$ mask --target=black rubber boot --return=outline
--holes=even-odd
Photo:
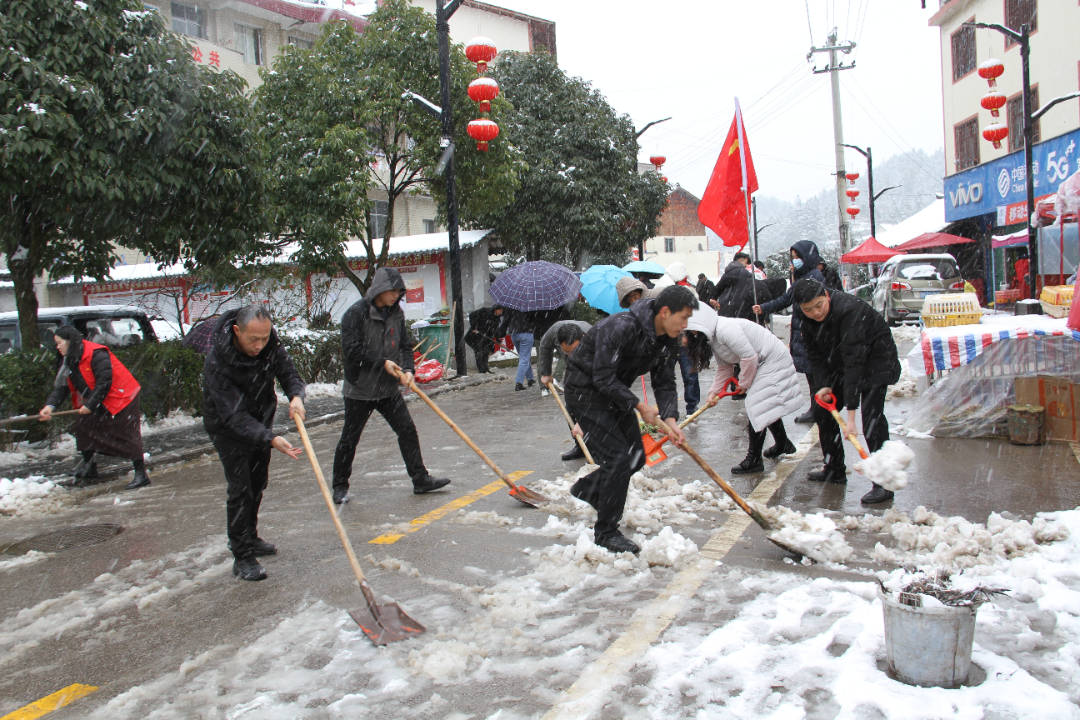
[[[584,458],[584,453],[576,441],[572,447],[561,455],[561,460],[568,461]]]
[[[253,556],[249,558],[237,558],[234,560],[233,575],[242,580],[249,581],[259,581],[264,579],[268,576],[265,570]]]
[[[794,454],[797,450],[793,443],[789,440],[786,440],[782,443],[778,443],[764,450],[762,454],[767,458],[775,458],[781,455],[790,454]]]
[[[135,470],[134,476],[125,486],[125,490],[131,490],[150,485],[151,482],[144,467]]]
[[[794,421],[801,424],[814,424],[814,418],[813,409],[811,408],[802,414],[796,417]]]
[[[251,544],[252,553],[256,556],[264,556],[275,555],[277,554],[277,550],[276,546],[258,537],[257,536]]]
[[[875,504],[889,501],[894,498],[894,493],[875,483],[874,483],[871,490],[861,498],[861,503],[866,504]]]
[[[419,481],[414,481],[414,494],[422,494],[436,490],[449,484],[450,480],[446,478],[435,478],[430,475],[427,475]]]
[[[604,548],[614,553],[630,552],[636,555],[640,552],[640,547],[617,530],[613,533],[599,538],[595,538],[595,543],[599,546]]]
[[[844,484],[847,482],[846,469],[837,470],[830,468],[826,468],[816,471],[812,471],[807,474],[807,480],[814,482],[827,482],[835,484]]]
[[[74,478],[81,481],[93,479],[97,479],[99,476],[93,451],[84,452],[82,458],[74,470]]]
[[[748,453],[740,464],[732,467],[730,473],[734,475],[758,473],[764,471],[764,465],[761,456]]]
[[[347,487],[334,487],[332,497],[334,503],[340,505],[349,502],[348,489]]]

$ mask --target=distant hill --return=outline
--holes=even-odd
[[[805,200],[797,197],[791,201],[757,194],[758,227],[773,224],[759,233],[759,256],[764,257],[787,248],[797,240],[813,240],[827,257],[836,258],[839,249],[838,226],[835,191],[831,188]],[[881,195],[875,205],[877,229],[879,233],[887,226],[898,222],[929,205],[943,189],[944,160],[942,149],[930,154],[921,150],[915,150],[881,161],[875,158],[874,181],[877,193],[889,186],[900,186]],[[855,185],[861,191],[856,203],[862,211],[851,224],[853,243],[858,244],[870,234],[867,183],[865,162],[850,157],[848,171],[861,173]]]

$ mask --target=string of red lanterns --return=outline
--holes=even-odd
[[[479,36],[472,39],[465,47],[466,57],[476,64],[479,77],[470,82],[467,92],[471,100],[477,103],[484,117],[470,121],[467,126],[468,135],[477,142],[477,151],[486,152],[490,142],[499,135],[499,126],[488,117],[491,110],[491,102],[499,95],[499,85],[494,79],[484,76],[488,64],[497,56],[497,48],[489,38]]]
[[[853,220],[860,212],[860,208],[854,204],[855,199],[861,193],[858,189],[854,187],[855,183],[859,176],[859,173],[846,173],[845,176],[849,183],[849,187],[845,192],[851,203],[845,210]]]
[[[989,89],[987,93],[980,101],[982,107],[990,111],[992,118],[999,118],[999,111],[1007,102],[1006,96],[997,89],[997,78],[1003,74],[1004,68],[1002,61],[991,58],[979,64],[977,70],[979,76],[987,80]],[[1008,137],[1009,132],[1007,124],[995,120],[982,129],[984,139],[993,143],[994,148],[1000,148],[1002,140]]]
[[[655,166],[657,174],[659,175],[663,165],[666,161],[666,156],[659,155],[655,155],[649,157],[649,162]],[[660,175],[661,180],[666,183],[667,181],[667,176]]]

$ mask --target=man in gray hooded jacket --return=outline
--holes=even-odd
[[[432,477],[424,465],[417,432],[401,393],[400,386],[408,387],[413,381],[413,340],[407,328],[400,302],[405,293],[404,281],[396,269],[383,267],[376,270],[372,283],[365,295],[347,310],[342,320],[342,341],[345,377],[344,388],[345,422],[334,457],[333,478],[333,500],[337,505],[348,501],[349,480],[357,443],[372,412],[376,410],[385,418],[398,437],[399,448],[416,494],[426,493],[449,484],[449,479]]]

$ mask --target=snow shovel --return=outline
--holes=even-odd
[[[423,392],[418,388],[415,382],[411,382],[409,386],[436,414],[440,416],[495,473],[509,488],[509,493],[513,498],[526,505],[533,507],[537,507],[549,501],[546,497],[521,485],[514,483],[452,420]]]
[[[650,433],[644,433],[642,438],[646,459],[646,465],[650,467],[655,466],[668,457],[661,447],[667,439],[666,435],[657,441]],[[717,399],[739,394],[743,390],[738,386],[736,378],[732,377],[724,382],[724,387],[731,388],[718,394]],[[693,422],[703,413],[712,406],[706,403],[700,408],[679,423],[680,430]]]
[[[830,393],[825,397],[821,397],[815,394],[814,398],[818,405],[831,412],[842,433],[845,435],[856,449],[863,460],[868,459],[869,455],[859,442],[858,437],[854,430],[848,428],[837,408],[835,396]]]
[[[777,529],[767,521],[761,513],[752,507],[727,483],[710,467],[702,457],[687,444],[683,443],[681,447],[731,499],[759,525],[766,533],[766,538],[788,553],[800,559],[805,554],[775,539],[772,535]]]
[[[9,424],[13,424],[19,422],[31,420],[36,420],[38,417],[37,413],[32,415],[26,414],[21,414],[23,415],[14,416],[6,419],[0,420],[0,426],[5,426]],[[76,409],[54,412],[51,415],[51,420],[58,417],[75,414],[79,411]]]
[[[549,381],[547,386],[552,396],[555,400],[563,414],[571,430],[573,436],[583,453],[588,464],[596,464],[591,455],[582,437],[573,433],[574,422],[568,412],[553,383]]]
[[[349,541],[344,527],[334,508],[333,500],[312,446],[302,419],[297,415],[295,421],[304,446],[316,476],[317,482],[357,580],[366,603],[366,607],[350,610],[349,614],[375,645],[384,645],[388,643],[402,640],[425,632],[425,627],[406,614],[396,602],[380,605],[376,602],[373,591],[367,582]]]

